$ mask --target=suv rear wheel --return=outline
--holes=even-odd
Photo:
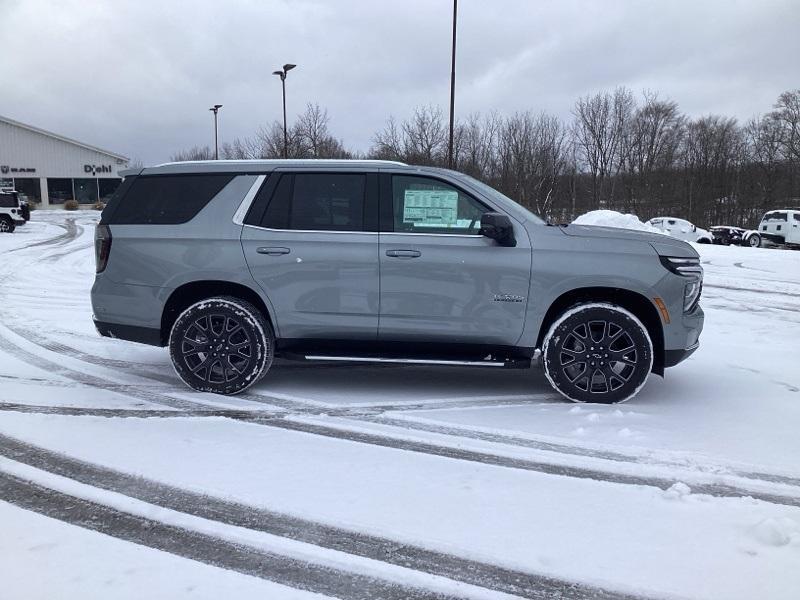
[[[11,218],[6,215],[0,215],[0,233],[10,233],[14,232],[15,228],[15,224]]]
[[[575,402],[614,403],[626,401],[638,393],[649,375],[653,362],[653,346],[647,330],[638,318],[628,311],[611,303],[589,303],[576,306],[562,314],[551,327],[545,338],[542,351],[545,374],[555,389],[568,399]]]
[[[247,301],[232,297],[214,297],[193,304],[179,316],[172,327],[169,339],[169,352],[176,372],[187,385],[195,390],[229,395],[241,392],[259,380],[271,366],[274,354],[274,335],[271,327],[259,310]]]

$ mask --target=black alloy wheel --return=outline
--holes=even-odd
[[[630,312],[618,306],[608,303],[591,303],[577,306],[567,311],[554,323],[546,337],[543,347],[543,360],[546,376],[555,389],[568,399],[574,402],[615,403],[630,399],[641,389],[651,371],[653,362],[653,347],[647,328]]]
[[[271,366],[274,354],[274,337],[271,327],[259,310],[249,303],[238,298],[216,297],[193,304],[179,316],[171,330],[169,348],[175,371],[187,385],[195,390],[229,395],[241,392],[259,380]]]

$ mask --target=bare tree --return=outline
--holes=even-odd
[[[575,119],[573,134],[579,159],[586,167],[591,177],[592,200],[595,207],[603,206],[612,207],[614,202],[614,178],[621,166],[620,147],[623,133],[631,117],[635,104],[632,94],[627,88],[619,87],[613,93],[603,92],[580,98],[576,102],[573,112]]]
[[[773,118],[781,125],[781,138],[784,156],[788,160],[795,162],[800,161],[800,88],[782,93],[774,106],[775,110],[769,115]]]
[[[352,155],[345,149],[342,142],[332,136],[328,128],[329,118],[327,109],[323,109],[317,104],[308,103],[305,113],[299,116],[292,130],[292,138],[297,142],[296,156],[306,158],[348,158]]]
[[[564,170],[568,155],[566,127],[555,117],[542,113],[535,116],[528,112],[516,114],[505,120],[500,129],[498,140],[499,178],[498,184],[501,190],[526,206],[543,215],[549,214],[554,198],[556,185]]]
[[[214,153],[209,146],[195,146],[190,149],[177,152],[170,157],[171,162],[177,162],[201,160],[210,160],[214,158]]]
[[[403,145],[400,128],[398,126],[393,116],[390,116],[385,126],[381,131],[377,132],[373,138],[373,145],[370,151],[370,155],[376,159],[389,160],[404,160]]]
[[[665,173],[673,167],[680,151],[680,146],[685,130],[685,118],[680,114],[677,104],[673,101],[659,99],[657,93],[646,91],[644,95],[643,105],[637,108],[628,125],[624,128],[620,150],[622,179],[626,190],[626,211],[635,212],[641,209],[647,210],[647,205],[660,204],[664,194],[670,191],[672,178],[664,178]]]
[[[448,136],[448,127],[444,120],[441,108],[432,106],[418,107],[410,120],[404,121],[401,127],[403,138],[403,151],[407,161],[425,165],[445,164]]]
[[[456,123],[454,135],[454,163],[455,168],[477,178],[484,180],[491,179],[496,159],[496,147],[498,132],[502,124],[502,120],[495,112],[482,119],[477,113],[469,116],[465,123]]]

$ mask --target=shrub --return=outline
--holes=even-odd
[[[40,205],[39,204],[39,203],[33,201],[29,201],[29,202],[28,206],[30,211],[32,212],[38,209]]]
[[[101,201],[98,201],[92,206],[93,210],[100,211],[102,211],[105,207],[105,203]]]
[[[65,210],[73,211],[79,209],[79,204],[77,200],[71,199],[65,201],[63,206]]]

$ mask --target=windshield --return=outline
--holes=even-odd
[[[511,202],[517,207],[525,212],[530,220],[538,224],[546,224],[547,222],[539,216],[517,202],[488,185],[468,175],[459,172],[459,176],[469,181],[471,185],[481,190],[484,194],[490,198],[496,199],[502,202]]]

